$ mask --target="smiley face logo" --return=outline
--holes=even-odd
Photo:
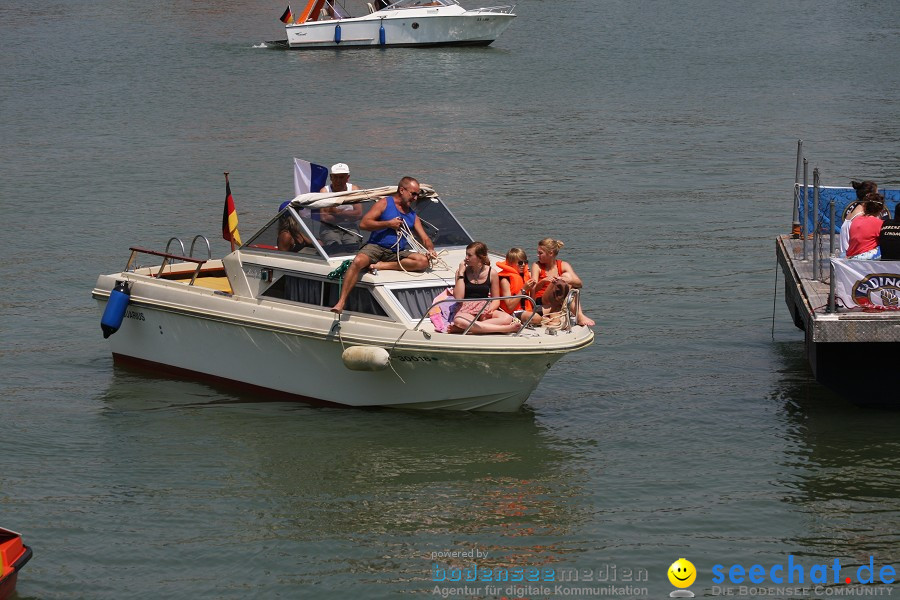
[[[670,583],[677,588],[686,588],[693,584],[696,578],[697,573],[696,569],[692,563],[684,558],[678,558],[669,568],[667,573]]]

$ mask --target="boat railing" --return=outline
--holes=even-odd
[[[466,335],[474,324],[480,317],[491,301],[516,299],[531,304],[531,314],[529,318],[522,321],[519,328],[513,335],[518,336],[525,328],[529,326],[537,315],[534,310],[536,302],[530,296],[522,294],[504,296],[463,299],[449,298],[435,302],[428,309],[448,303],[480,302],[484,303],[470,324],[460,335]],[[564,302],[565,312],[562,317],[560,326],[554,329],[570,330],[573,319],[577,312],[579,290],[571,289]],[[414,327],[413,331],[417,330],[429,315],[427,310]]]
[[[211,260],[212,258],[211,248],[209,240],[203,234],[197,234],[193,239],[191,243],[190,250],[188,256],[193,257],[194,249],[196,243],[199,239],[204,241],[206,245],[208,253],[208,257],[207,260]]]
[[[124,271],[129,271],[138,253],[162,257],[163,261],[155,277],[160,278],[162,277],[163,272],[171,260],[179,260],[183,262],[188,262],[195,263],[196,267],[192,275],[189,285],[193,285],[202,267],[208,261],[205,259],[199,259],[188,256],[173,254],[166,252],[161,252],[138,247],[130,247],[131,253]]]
[[[812,188],[813,206],[809,206],[808,198],[809,162],[803,155],[803,141],[798,139],[797,148],[794,190],[792,201],[792,221],[791,234],[793,238],[800,237],[802,245],[802,262],[809,260],[808,251],[808,241],[812,240],[812,279],[829,285],[828,300],[826,307],[826,313],[836,312],[834,267],[830,259],[837,256],[835,249],[837,238],[835,223],[836,210],[835,199],[831,198],[828,203],[829,220],[827,224],[829,245],[827,258],[829,267],[827,279],[823,267],[823,241],[824,216],[819,215],[821,181],[819,169],[814,167]],[[812,232],[808,231],[810,210],[812,214]]]
[[[168,241],[165,248],[164,252],[169,254],[169,249],[173,242],[177,242],[181,248],[181,255],[185,255],[185,247],[183,242],[180,238],[172,236]]]

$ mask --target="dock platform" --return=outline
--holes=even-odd
[[[813,240],[808,240],[805,261],[803,255],[803,241],[786,234],[776,237],[776,257],[784,276],[785,288],[785,300],[795,325],[805,332],[806,354],[814,375],[818,381],[855,403],[865,405],[900,407],[900,399],[889,377],[870,378],[865,366],[872,365],[877,373],[894,368],[900,355],[900,311],[866,310],[858,307],[848,308],[836,305],[834,311],[829,311],[830,277],[830,258],[827,236],[816,240],[821,243],[819,279],[813,277],[814,257]]]

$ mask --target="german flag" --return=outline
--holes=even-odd
[[[283,23],[288,24],[293,21],[293,15],[289,4],[280,19]]]
[[[238,231],[238,218],[236,212],[228,178],[228,173],[225,173],[226,183],[226,197],[223,215],[222,228],[223,238],[231,242],[233,250],[236,244],[239,247],[242,243]]]

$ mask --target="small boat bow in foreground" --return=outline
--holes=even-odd
[[[19,571],[32,558],[32,549],[24,545],[20,534],[0,527],[0,600],[7,600],[15,591]]]
[[[426,272],[384,271],[364,274],[350,295],[340,318],[330,310],[339,297],[341,281],[336,275],[364,242],[357,226],[344,222],[344,238],[331,237],[321,209],[361,203],[364,213],[375,199],[397,192],[396,186],[359,191],[298,196],[241,247],[219,260],[204,260],[134,247],[125,270],[99,277],[92,293],[104,315],[103,324],[115,360],[165,372],[229,383],[294,399],[342,405],[510,412],[522,405],[551,366],[564,355],[592,344],[594,332],[567,319],[560,327],[524,327],[515,333],[495,335],[465,335],[441,333],[427,316],[436,296],[453,286],[455,270],[472,238],[428,186],[414,207],[440,256]],[[312,244],[299,249],[278,250],[279,233],[289,226],[298,227]],[[136,267],[138,257],[161,257],[161,265]],[[570,310],[577,299],[575,290],[568,300]],[[492,254],[492,263],[503,258]]]

